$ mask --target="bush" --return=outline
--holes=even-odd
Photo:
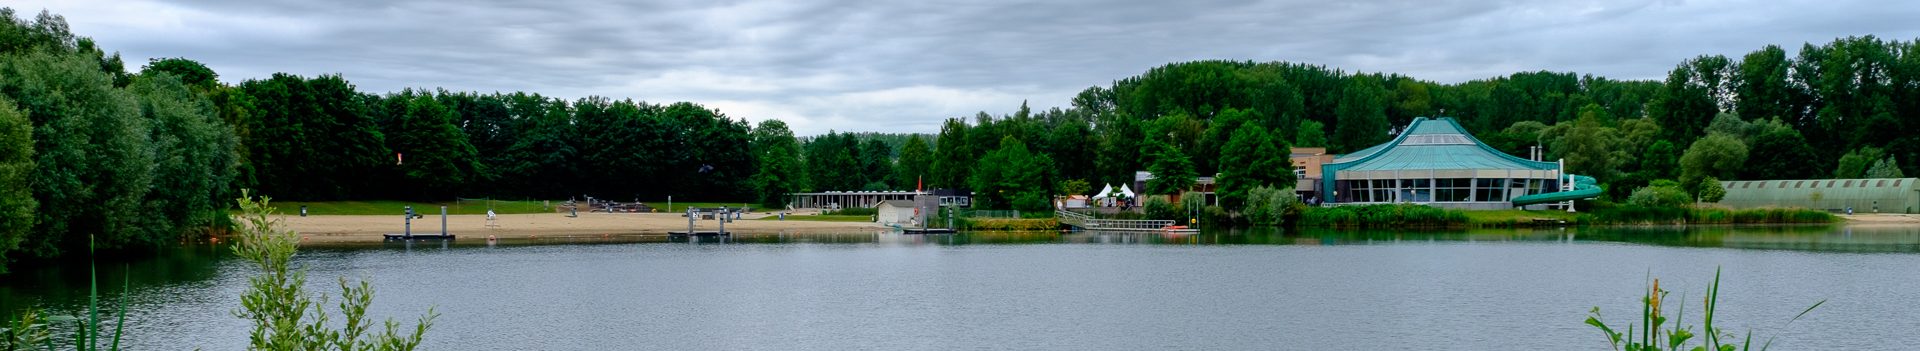
[[[384,331],[373,329],[371,319],[366,313],[374,294],[370,284],[364,281],[352,285],[343,277],[337,282],[341,290],[339,309],[345,320],[332,324],[325,306],[328,299],[306,291],[306,269],[294,267],[291,260],[297,250],[298,233],[284,228],[279,220],[272,217],[274,210],[265,197],[255,201],[245,190],[238,201],[240,224],[236,231],[238,239],[233,248],[235,254],[252,264],[256,274],[249,278],[249,288],[241,295],[242,309],[235,311],[235,315],[253,322],[250,349],[281,350],[353,349],[360,350],[415,350],[437,315],[431,307],[410,332],[403,332],[398,323],[389,318],[384,324]]]
[[[1231,216],[1222,206],[1207,206],[1202,209],[1199,220],[1203,223],[1210,226],[1230,226],[1234,223]]]
[[[1163,197],[1153,197],[1146,200],[1144,204],[1143,210],[1147,219],[1160,220],[1169,220],[1184,221],[1188,218],[1186,212],[1183,207],[1169,201]]]
[[[973,230],[1006,231],[1021,231],[1054,230],[1058,229],[1060,225],[1058,221],[1052,218],[1036,219],[1004,219],[995,218],[991,219],[967,219],[961,225],[964,229]]]
[[[1284,224],[1284,218],[1287,212],[1300,204],[1292,188],[1276,189],[1262,186],[1249,190],[1247,209],[1242,213],[1250,224],[1258,226],[1276,226]]]
[[[1462,211],[1415,204],[1376,204],[1376,205],[1309,208],[1301,214],[1301,224],[1309,226],[1350,227],[1433,227],[1464,226],[1468,221],[1467,215]]]
[[[1018,194],[1012,201],[1013,209],[1023,212],[1029,212],[1038,213],[1051,211],[1053,208],[1048,200],[1048,196],[1041,192],[1033,191]]]
[[[1653,185],[1637,189],[1629,196],[1627,203],[1632,206],[1651,208],[1670,208],[1683,206],[1689,204],[1692,200],[1688,193],[1677,185],[1670,185],[1670,180],[1664,184],[1660,181],[1655,181]]]

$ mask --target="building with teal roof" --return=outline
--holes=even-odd
[[[1329,194],[1327,203],[1336,204],[1415,203],[1451,208],[1471,209],[1544,208],[1549,204],[1596,196],[1599,191],[1590,178],[1566,175],[1560,163],[1531,160],[1506,154],[1477,140],[1452,118],[1416,118],[1400,134],[1388,142],[1340,156],[1322,166],[1321,194]]]

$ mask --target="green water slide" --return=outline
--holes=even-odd
[[[1514,206],[1523,206],[1546,203],[1550,203],[1591,198],[1599,196],[1602,192],[1594,178],[1580,175],[1570,175],[1574,181],[1573,190],[1557,192],[1528,195],[1517,197],[1511,200]]]

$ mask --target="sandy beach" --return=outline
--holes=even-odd
[[[498,215],[497,227],[488,227],[485,215],[453,215],[447,217],[447,229],[461,240],[484,240],[488,235],[503,239],[517,239],[566,236],[596,236],[667,235],[669,231],[683,231],[687,229],[687,219],[676,213],[642,213],[634,214],[582,213],[576,218],[557,213],[543,214]],[[401,216],[394,215],[372,216],[277,216],[290,228],[300,233],[304,242],[380,242],[384,234],[402,232],[405,225]],[[871,222],[782,221],[757,220],[770,214],[757,213],[743,215],[742,219],[726,224],[726,231],[745,234],[871,232],[886,228]],[[413,221],[413,233],[439,233],[441,224],[439,215],[429,215]],[[719,229],[719,222],[712,220],[695,221],[695,230],[712,231]]]

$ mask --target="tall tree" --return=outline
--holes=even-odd
[[[243,129],[248,131],[244,151],[255,172],[255,180],[261,194],[289,200],[334,200],[375,196],[372,185],[381,184],[381,177],[397,159],[386,147],[385,137],[369,113],[367,102],[372,98],[359,93],[342,77],[335,75],[307,78],[281,73],[264,80],[250,80],[239,85],[253,104]]]
[[[799,143],[785,123],[778,120],[764,120],[753,130],[752,149],[757,159],[758,167],[751,182],[755,189],[759,203],[770,208],[781,208],[787,204],[787,195],[807,188],[806,172]]]
[[[36,127],[33,133],[37,161],[33,178],[35,199],[40,205],[35,233],[22,248],[38,256],[51,258],[64,250],[85,250],[91,235],[98,247],[110,249],[169,241],[164,238],[145,237],[143,203],[152,187],[153,155],[148,123],[140,115],[140,108],[132,95],[114,87],[115,77],[99,69],[98,62],[83,55],[40,52],[0,57],[0,90],[17,103]]]
[[[1681,157],[1679,164],[1681,171],[1681,181],[1684,188],[1696,190],[1700,180],[1710,177],[1718,179],[1737,179],[1734,174],[1742,169],[1749,155],[1747,146],[1735,137],[1715,132],[1694,142]]]
[[[1761,120],[1773,118],[1792,118],[1797,116],[1791,115],[1793,92],[1789,80],[1789,64],[1784,50],[1776,45],[1768,45],[1763,48],[1750,53],[1744,56],[1738,66],[1738,75],[1735,81],[1736,97],[1735,109],[1742,118],[1748,120]]]
[[[906,141],[900,153],[900,157],[897,161],[894,173],[896,177],[895,184],[899,184],[903,188],[912,183],[917,187],[924,187],[933,165],[933,154],[927,144],[922,137],[916,135]]]
[[[1171,195],[1177,194],[1190,188],[1196,183],[1196,177],[1194,167],[1188,156],[1171,143],[1157,139],[1150,139],[1147,143],[1154,151],[1154,158],[1149,170],[1153,177],[1147,184],[1147,193]]]
[[[1044,205],[1046,196],[1052,193],[1043,183],[1048,174],[1047,170],[1052,162],[1044,155],[1032,154],[1025,143],[1011,136],[1002,137],[1000,146],[983,157],[976,172],[972,173],[969,180],[974,193],[973,200],[976,207],[995,209],[1012,209],[1033,210],[1032,205],[1018,204],[1017,199],[1029,202],[1038,197]]]
[[[1304,121],[1300,124],[1298,133],[1293,145],[1304,147],[1327,147],[1328,145],[1324,129],[1324,124],[1316,121],[1309,120]]]
[[[1847,153],[1838,160],[1838,165],[1834,173],[1833,178],[1842,179],[1862,178],[1875,161],[1881,159],[1885,154],[1880,148],[1864,147]]]
[[[893,182],[893,160],[892,149],[883,142],[875,139],[870,139],[861,144],[858,155],[862,170],[861,175],[864,181],[862,188],[866,190],[895,190],[898,184],[888,184]]]
[[[1729,76],[1732,62],[1723,56],[1702,56],[1683,62],[1671,71],[1649,110],[1651,117],[1665,125],[1669,141],[1686,142],[1700,137],[1714,116],[1721,112],[1731,89]]]
[[[1816,152],[1797,131],[1790,128],[1781,128],[1766,131],[1752,139],[1748,159],[1741,175],[1743,179],[1808,179],[1818,177],[1819,168],[1811,167],[1808,163],[1819,158]]]
[[[137,98],[144,117],[152,126],[150,136],[155,160],[152,189],[143,204],[147,215],[141,229],[148,232],[145,236],[170,242],[184,231],[202,231],[229,223],[226,203],[230,196],[233,177],[238,161],[234,152],[238,142],[230,127],[219,118],[210,101],[164,71],[156,71],[139,75],[129,88]]]
[[[943,124],[936,143],[930,183],[936,187],[957,189],[967,187],[973,165],[974,156],[968,140],[969,127],[964,122],[957,118],[950,118]]]
[[[1234,130],[1231,139],[1222,150],[1221,171],[1217,180],[1221,205],[1232,212],[1242,210],[1251,190],[1260,186],[1283,188],[1291,188],[1296,181],[1288,156],[1291,152],[1284,142],[1275,140],[1265,128],[1248,123]]]
[[[9,99],[0,98],[0,274],[6,273],[8,253],[18,248],[27,238],[34,228],[35,211],[39,203],[33,198],[31,175],[35,172],[32,124],[15,106]]]
[[[477,161],[475,148],[468,142],[468,136],[455,124],[457,117],[454,111],[428,92],[407,89],[383,99],[378,114],[388,149],[399,155],[393,167],[400,177],[391,193],[422,200],[445,199],[457,196],[472,181],[477,180],[482,167]]]
[[[1356,151],[1387,141],[1389,128],[1386,114],[1387,92],[1378,79],[1367,75],[1360,75],[1352,78],[1342,91],[1339,104],[1335,109],[1336,119],[1334,141],[1334,151],[1341,153]]]

